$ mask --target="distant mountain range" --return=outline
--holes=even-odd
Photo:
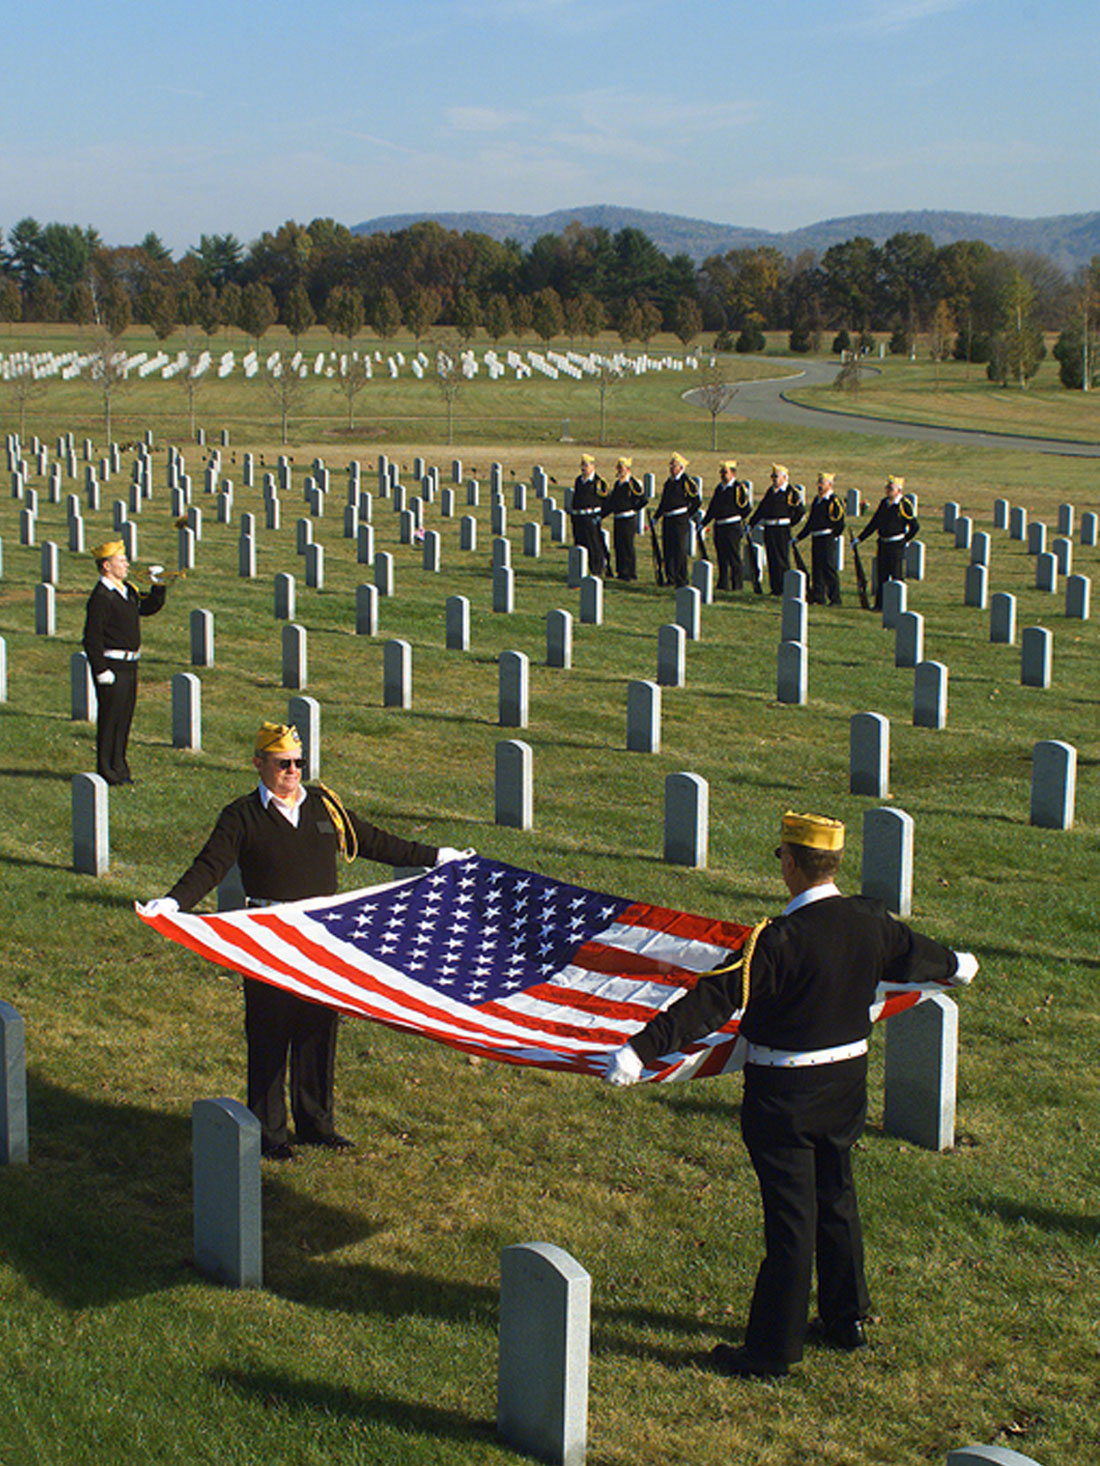
[[[628,227],[640,229],[667,255],[687,253],[695,263],[732,249],[772,245],[791,258],[808,249],[819,255],[831,245],[864,235],[879,243],[899,232],[927,233],[937,246],[963,239],[981,239],[1000,250],[1031,251],[1048,257],[1069,273],[1100,253],[1100,212],[1026,219],[997,215],[930,210],[856,215],[822,221],[796,230],[780,233],[610,205],[595,205],[538,215],[481,212],[404,214],[380,217],[352,226],[354,234],[393,233],[425,220],[433,220],[449,230],[481,232],[497,240],[513,238],[526,248],[543,234],[559,234],[574,220],[587,227],[603,227],[614,233]]]

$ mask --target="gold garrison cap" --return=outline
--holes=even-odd
[[[728,471],[732,473],[736,472],[737,466],[737,460],[727,460],[720,463],[720,468]]]
[[[888,487],[897,487],[900,491],[904,489],[905,481],[904,477],[893,474],[888,475]]]
[[[254,754],[287,754],[301,748],[301,741],[298,731],[294,725],[264,721],[260,726],[255,737]]]
[[[670,453],[670,461],[676,464],[682,469],[688,467],[689,461],[686,457],[677,451]]]
[[[840,851],[844,849],[845,827],[841,821],[829,817],[808,813],[798,813],[788,810],[783,815],[781,825],[781,842],[831,852]]]
[[[125,546],[122,539],[114,539],[105,542],[93,548],[92,555],[97,562],[107,559],[115,555],[125,553]]]
[[[788,466],[776,463],[772,465],[771,473],[775,475],[789,476],[787,467]]]
[[[595,459],[593,455],[585,453],[581,455],[580,461],[582,465],[594,466],[595,462]]]
[[[821,471],[818,476],[819,482],[831,486],[834,482],[836,473],[832,472]]]
[[[633,461],[631,457],[622,456],[617,461],[617,467],[630,471]]]

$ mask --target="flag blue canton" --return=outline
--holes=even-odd
[[[547,980],[566,966],[582,943],[618,919],[634,903],[553,880],[499,862],[483,859],[473,862],[447,862],[414,883],[335,903],[320,917],[328,931],[363,952],[392,963],[422,983],[474,1004],[502,999]]]

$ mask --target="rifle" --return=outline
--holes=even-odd
[[[762,588],[760,570],[756,550],[756,545],[752,537],[751,531],[746,526],[744,541],[744,556],[750,576],[755,594],[762,595]]]
[[[853,554],[853,561],[856,573],[857,583],[860,602],[862,609],[869,611],[873,609],[868,592],[868,582],[859,553],[857,537],[853,536],[851,540],[851,546]]]
[[[692,517],[699,557],[709,563],[709,556],[706,548],[702,523],[702,511],[698,510]]]
[[[797,569],[806,577],[808,584],[810,580],[810,575],[807,569],[806,564],[793,537],[790,542],[791,548],[796,564]]]
[[[664,587],[667,583],[662,554],[651,514],[646,514],[646,522],[649,530],[654,571],[657,587]]]

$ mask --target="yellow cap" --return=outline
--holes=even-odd
[[[844,849],[845,827],[841,821],[829,817],[806,813],[798,813],[788,810],[783,815],[781,825],[781,842],[831,852],[840,851]]]
[[[298,731],[294,725],[264,721],[260,726],[255,737],[254,752],[257,755],[268,753],[275,754],[286,754],[301,748],[301,741]]]
[[[676,464],[682,469],[688,467],[689,461],[681,453],[675,451],[670,454],[670,461]]]
[[[892,474],[888,476],[888,487],[895,487],[900,490],[904,490],[905,481],[904,477]]]
[[[586,453],[581,455],[580,461],[583,466],[594,466],[595,462],[594,456]]]
[[[629,471],[632,467],[633,458],[624,456],[619,458],[617,461],[617,467]]]
[[[737,460],[727,460],[720,463],[720,468],[728,471],[735,474],[737,467]]]
[[[819,483],[831,486],[834,482],[835,478],[835,473],[821,471],[818,476]]]
[[[97,562],[108,559],[115,555],[125,553],[125,545],[121,539],[115,539],[103,543],[92,550],[92,556]]]
[[[771,474],[778,475],[789,476],[787,466],[777,463],[772,465]]]

